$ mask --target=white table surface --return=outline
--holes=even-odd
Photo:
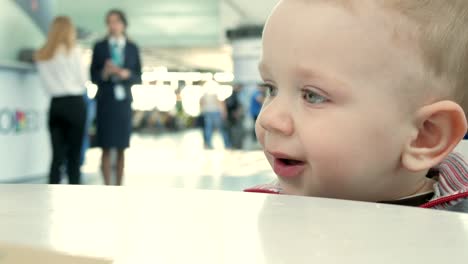
[[[468,263],[468,214],[462,214],[425,209],[324,199],[232,192],[172,190],[149,188],[95,187],[88,186],[0,185],[0,242],[36,246],[68,253],[115,259],[115,263],[237,263],[360,263],[412,263]]]

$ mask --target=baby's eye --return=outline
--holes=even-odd
[[[304,100],[311,104],[320,104],[328,101],[329,100],[325,97],[311,90],[307,89],[303,89],[302,92],[302,96]]]
[[[270,84],[264,83],[266,84],[262,84],[262,86],[266,87],[266,95],[267,99],[269,97],[273,97],[277,95],[277,88]]]

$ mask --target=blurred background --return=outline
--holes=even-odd
[[[105,14],[112,8],[118,8],[126,13],[128,21],[128,38],[139,46],[142,60],[142,83],[131,87],[134,99],[132,106],[132,134],[126,160],[124,185],[151,185],[164,187],[211,189],[239,191],[254,185],[271,182],[274,176],[253,134],[256,95],[263,93],[257,67],[261,53],[261,34],[266,18],[278,0],[79,0],[0,0],[0,167],[0,183],[47,183],[52,153],[47,124],[50,98],[44,91],[36,67],[32,61],[32,54],[45,43],[51,21],[58,15],[65,15],[71,18],[78,31],[78,41],[83,51],[82,62],[88,74],[91,61],[93,44],[106,36]],[[90,81],[88,76],[86,88],[89,125],[85,132],[90,145],[83,154],[82,176],[84,184],[103,184],[100,169],[101,149],[95,147],[95,124],[94,117],[97,86]],[[228,113],[222,124],[213,134],[213,144],[209,145],[204,141],[204,122],[199,102],[207,90],[214,91],[217,97],[225,106]],[[224,144],[223,133],[228,134],[230,145]],[[232,110],[229,100],[233,100],[235,95],[236,106]]]

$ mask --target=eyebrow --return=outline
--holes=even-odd
[[[291,73],[303,79],[316,80],[320,83],[324,83],[327,88],[325,90],[321,89],[324,93],[329,95],[331,91],[331,93],[335,94],[337,93],[343,95],[347,94],[349,90],[350,86],[345,82],[329,74],[325,74],[324,72],[312,67],[304,65],[296,64],[293,69]],[[258,68],[260,74],[263,78],[270,73],[269,69],[267,65],[264,61],[260,61]],[[316,88],[321,88],[320,86]]]
[[[310,78],[327,81],[331,81],[340,83],[344,83],[334,78],[328,77],[328,75],[321,72],[314,68],[309,67],[301,65],[296,65],[293,69],[293,73],[302,77]],[[260,73],[270,73],[270,72],[267,65],[264,61],[260,61],[258,65],[258,69]]]
[[[345,82],[321,71],[307,66],[301,65],[296,65],[293,69],[293,73],[303,78],[308,79],[312,79],[317,80],[326,84],[327,88],[334,92],[338,92],[341,94],[346,93],[346,92],[350,86]]]
[[[302,65],[297,64],[293,69],[293,73],[298,75],[302,77],[310,78],[328,81],[329,80],[334,78],[329,78],[328,75],[320,71],[315,68],[310,67]]]

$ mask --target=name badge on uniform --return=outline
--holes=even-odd
[[[125,89],[123,85],[122,85],[119,84],[114,86],[114,96],[117,101],[122,101],[126,99],[126,94]]]

